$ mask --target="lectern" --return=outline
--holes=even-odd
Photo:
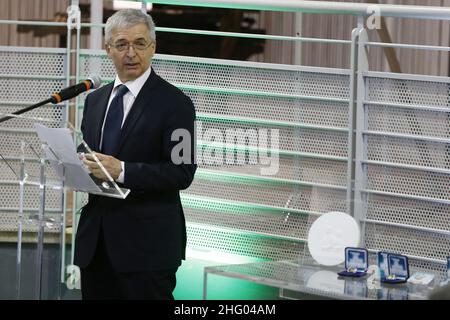
[[[130,190],[119,187],[98,160],[90,148],[70,123],[51,119],[28,117],[11,114],[0,114],[0,117],[11,117],[8,122],[3,122],[2,126],[11,127],[10,137],[1,140],[9,142],[0,146],[1,170],[8,170],[12,194],[17,193],[17,255],[15,272],[11,271],[11,277],[15,277],[15,299],[60,299],[62,284],[64,280],[66,211],[67,203],[71,198],[67,197],[68,191],[77,191],[124,199],[129,194]],[[101,181],[90,174],[82,164],[77,153],[80,149],[89,154],[99,165],[108,181]],[[13,131],[16,127],[27,128],[27,133]]]

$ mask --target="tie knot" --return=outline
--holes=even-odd
[[[128,91],[128,90],[127,86],[123,85],[119,85],[116,90],[116,95],[117,97],[121,97],[127,93]]]

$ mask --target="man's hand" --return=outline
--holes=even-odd
[[[114,180],[118,178],[122,170],[121,161],[111,156],[95,152],[95,155],[109,173]],[[108,181],[108,179],[94,159],[90,154],[85,154],[83,160],[83,164],[87,166],[87,167],[94,176],[104,181]]]

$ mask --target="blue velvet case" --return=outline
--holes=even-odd
[[[388,276],[389,275],[388,258],[388,252],[383,251],[379,251],[377,254],[377,262],[379,269],[380,274],[380,278],[383,278]]]
[[[345,250],[345,269],[337,274],[341,276],[352,277],[361,277],[367,275],[368,263],[368,252],[365,248],[360,248],[347,247]]]
[[[443,281],[439,284],[442,286],[450,284],[450,256],[448,256],[447,259],[447,268],[444,281]]]
[[[389,273],[386,277],[381,277],[381,282],[396,284],[397,283],[405,283],[409,277],[409,268],[408,259],[405,255],[392,254],[388,254],[388,263]]]

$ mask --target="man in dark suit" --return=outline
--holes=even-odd
[[[76,237],[75,263],[81,270],[82,299],[173,299],[172,293],[176,284],[175,273],[185,256],[186,234],[185,222],[179,191],[188,187],[192,182],[196,168],[194,161],[194,127],[195,111],[191,100],[178,89],[159,77],[151,67],[151,59],[155,52],[155,27],[150,16],[138,10],[120,10],[108,19],[105,31],[106,50],[115,65],[117,74],[115,81],[93,92],[86,97],[81,128],[84,139],[113,178],[120,186],[132,190],[125,200],[101,196],[89,195],[89,202],[82,210]],[[95,177],[102,180],[107,179],[93,159],[87,156],[83,161]],[[189,148],[180,148],[181,144]]]

